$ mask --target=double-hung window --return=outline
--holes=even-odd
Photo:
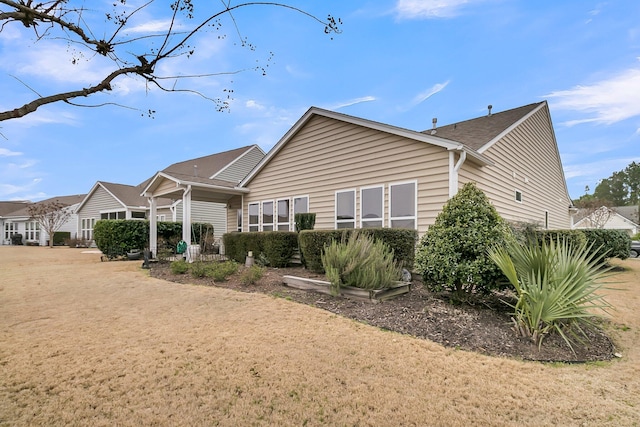
[[[258,203],[250,203],[248,206],[248,213],[249,217],[248,226],[248,231],[252,232],[255,231],[259,231],[259,211],[260,211]]]
[[[274,231],[274,205],[273,201],[263,201],[262,204],[262,231]]]
[[[277,215],[277,230],[282,231],[290,231],[290,199],[280,199],[276,201]]]
[[[344,190],[335,192],[335,217],[336,229],[349,228],[355,228],[355,197],[356,193],[355,190]]]
[[[378,227],[383,227],[384,186],[377,186],[375,187],[369,187],[361,188],[360,193],[360,203],[361,227],[363,228]]]
[[[389,185],[390,200],[389,207],[390,212],[389,219],[389,224],[391,228],[404,228],[415,229],[417,224],[417,182],[413,181],[411,182],[394,183]]]

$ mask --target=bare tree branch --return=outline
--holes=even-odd
[[[194,19],[194,6],[192,0],[173,0],[170,5],[171,9],[169,24],[165,30],[156,34],[116,39],[128,26],[132,17],[153,4],[156,0],[149,0],[133,10],[106,14],[107,21],[115,22],[116,28],[110,36],[98,39],[84,19],[85,5],[73,7],[72,0],[51,0],[34,4],[31,0],[0,0],[0,32],[8,22],[21,22],[25,27],[33,29],[37,41],[43,38],[62,39],[69,43],[85,47],[99,55],[113,59],[117,68],[99,82],[86,88],[45,96],[41,96],[27,84],[18,78],[24,85],[32,90],[39,97],[20,107],[0,113],[0,121],[23,117],[46,105],[58,102],[68,102],[73,99],[111,90],[113,81],[120,76],[129,75],[137,75],[164,91],[194,93],[216,103],[219,107],[229,103],[191,89],[166,89],[157,80],[193,77],[197,76],[169,77],[156,74],[156,68],[159,63],[170,58],[185,54],[189,56],[193,53],[193,47],[188,45],[196,35],[204,31],[206,27],[224,15],[229,16],[237,33],[245,45],[233,12],[242,8],[262,6],[284,8],[303,15],[324,26],[324,32],[328,34],[341,32],[339,26],[343,23],[329,15],[325,21],[300,8],[283,3],[254,1],[231,5],[231,1],[222,1],[221,10],[205,17],[190,28],[178,30],[178,13],[185,14],[188,19]],[[153,39],[162,37],[160,46],[154,48],[152,44],[139,47],[137,44],[146,39]],[[241,71],[204,73],[196,75],[201,77],[236,73]],[[135,53],[123,49],[124,46],[133,47],[134,41],[139,51]],[[125,0],[113,3],[114,7],[127,5]],[[256,70],[266,72],[265,67],[255,67],[242,70]],[[47,24],[43,31],[38,28],[40,24]],[[125,54],[137,60],[125,60]],[[57,28],[60,34],[51,34]],[[72,58],[73,63],[78,58]],[[121,50],[118,54],[116,47]]]

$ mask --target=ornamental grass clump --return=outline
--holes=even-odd
[[[339,242],[334,240],[330,244],[326,245],[321,257],[326,276],[331,283],[330,290],[332,295],[336,296],[340,294],[340,287],[349,286],[372,290],[388,288],[401,277],[401,267],[394,259],[393,251],[383,242],[372,238],[362,233],[355,232],[348,238],[344,238]]]
[[[558,332],[573,351],[572,342],[588,338],[581,326],[594,326],[592,319],[601,316],[594,308],[606,312],[611,306],[598,291],[604,288],[605,280],[611,267],[606,268],[602,256],[597,256],[589,244],[583,243],[575,248],[565,240],[558,239],[547,242],[533,242],[525,245],[512,241],[501,247],[496,247],[489,251],[490,258],[501,270],[516,290],[517,302],[511,305],[514,309],[513,319],[516,332],[522,336],[528,337],[540,347],[545,336],[554,331]]]

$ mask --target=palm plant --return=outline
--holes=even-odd
[[[557,331],[573,351],[571,337],[580,341],[580,336],[588,338],[581,325],[593,325],[592,317],[602,315],[592,310],[599,309],[605,312],[612,307],[598,291],[604,287],[610,267],[606,267],[602,257],[596,255],[585,242],[574,249],[565,239],[539,243],[535,242],[525,245],[512,241],[501,247],[491,249],[489,255],[514,287],[517,295],[517,302],[511,305],[514,309],[514,320],[516,332],[523,336],[529,337],[540,347],[545,336],[553,331]]]

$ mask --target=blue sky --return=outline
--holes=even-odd
[[[603,1],[574,0],[552,1],[504,0],[359,0],[295,1],[290,3],[323,18],[330,14],[343,19],[342,33],[332,38],[323,33],[323,27],[300,15],[278,8],[252,7],[234,14],[241,34],[257,47],[253,52],[238,45],[239,36],[228,20],[224,22],[225,39],[208,33],[198,41],[194,56],[176,58],[162,67],[165,75],[225,72],[269,64],[266,76],[251,71],[177,82],[177,87],[194,89],[211,97],[225,97],[224,89],[234,90],[230,111],[219,113],[212,102],[193,94],[160,92],[131,77],[117,80],[111,92],[78,101],[90,105],[118,103],[97,108],[80,108],[62,104],[48,106],[26,117],[0,123],[0,200],[37,199],[88,192],[97,180],[136,185],[171,163],[256,143],[267,152],[309,107],[317,106],[414,130],[428,130],[434,117],[443,125],[484,115],[489,103],[496,112],[544,100],[548,100],[570,194],[574,199],[582,195],[588,185],[592,192],[599,180],[640,158],[640,2],[633,0]],[[0,31],[0,110],[13,109],[32,99],[33,91],[45,95],[95,84],[112,64],[88,56],[71,65],[68,45],[62,40],[41,40],[34,44],[33,34],[17,23]],[[132,28],[138,35],[168,19],[165,14],[142,14]],[[106,33],[104,22],[89,10],[85,15],[96,33]],[[112,1],[96,0],[92,7],[104,4],[107,11]],[[219,5],[215,2],[196,2],[196,7]],[[141,113],[153,109],[153,119]]]

